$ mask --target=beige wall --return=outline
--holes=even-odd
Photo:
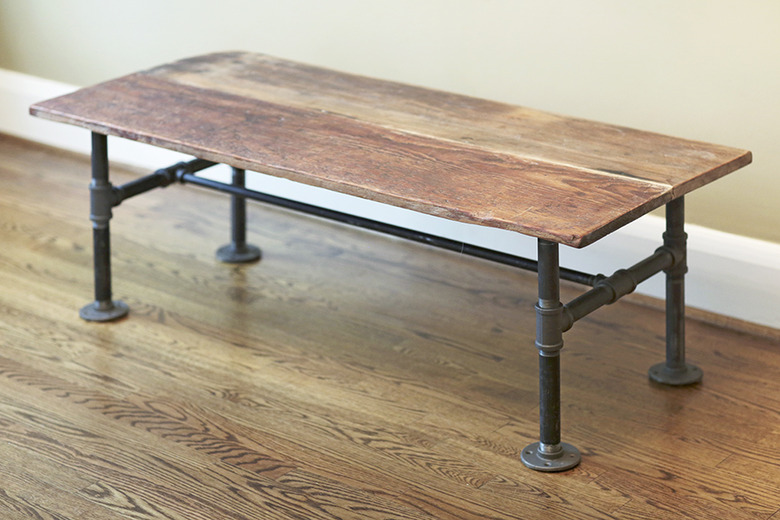
[[[533,0],[126,0],[0,0],[0,67],[83,86],[184,56],[226,49],[252,50],[363,74],[419,84],[592,119],[753,150],[754,165],[688,196],[688,221],[725,231],[780,243],[780,34],[780,1],[774,0]]]

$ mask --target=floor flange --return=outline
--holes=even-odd
[[[128,305],[119,300],[105,302],[95,301],[81,308],[79,312],[80,317],[87,321],[103,322],[112,321],[123,317],[127,315],[129,311]]]
[[[578,449],[570,444],[566,443],[560,443],[560,451],[552,455],[540,452],[540,442],[535,442],[523,449],[521,456],[521,460],[528,468],[539,471],[546,472],[557,472],[569,470],[577,466],[581,461],[581,455]]]
[[[261,251],[258,247],[248,244],[241,247],[237,247],[233,244],[228,244],[218,249],[216,255],[219,260],[225,263],[248,263],[260,260],[261,256]]]
[[[682,368],[670,368],[664,363],[658,363],[650,368],[648,372],[649,378],[653,381],[662,384],[677,386],[681,386],[693,384],[701,382],[703,375],[702,369],[694,365],[686,363]]]

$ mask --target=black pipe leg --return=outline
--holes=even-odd
[[[536,326],[536,344],[539,354],[540,420],[540,441],[532,444],[523,449],[521,459],[526,466],[535,470],[549,472],[565,471],[578,465],[582,458],[577,448],[561,441],[560,355],[563,344],[562,319],[563,306],[560,301],[560,284],[558,254],[558,244],[540,239],[538,243],[539,256],[538,269],[539,298],[536,308],[537,319]]]
[[[95,301],[83,307],[80,311],[80,316],[87,321],[111,321],[125,316],[129,310],[125,302],[112,300],[111,271],[110,231],[109,222],[112,216],[111,209],[114,205],[113,188],[109,181],[109,172],[107,150],[107,139],[105,135],[92,133],[92,181],[90,185],[91,216],[93,231],[94,285]]]
[[[256,261],[261,258],[261,252],[259,248],[246,242],[246,199],[238,195],[232,195],[231,202],[231,223],[232,239],[231,243],[219,248],[216,255],[219,260],[226,263],[247,263]],[[238,187],[245,188],[245,173],[244,169],[232,168],[232,184]]]
[[[685,275],[687,271],[686,250],[687,235],[684,231],[684,198],[680,197],[666,205],[666,231],[664,235],[664,245],[674,251],[678,257],[672,267],[666,270],[666,361],[652,366],[649,371],[650,379],[659,383],[679,386],[701,382],[703,375],[701,369],[685,361]]]

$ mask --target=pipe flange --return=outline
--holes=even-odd
[[[238,263],[250,263],[260,260],[262,255],[260,249],[254,245],[246,244],[242,246],[237,246],[234,244],[229,244],[219,248],[216,253],[217,259],[224,263],[229,263],[233,264]]]
[[[701,382],[703,377],[703,373],[701,369],[694,365],[687,363],[682,367],[676,368],[670,367],[665,363],[659,363],[649,368],[648,375],[651,380],[657,383],[675,386],[681,386],[693,384]]]
[[[128,305],[122,301],[119,300],[95,301],[81,308],[79,312],[80,317],[86,321],[103,322],[116,320],[127,315],[129,311]]]
[[[521,455],[521,459],[524,465],[533,470],[544,472],[559,472],[568,470],[573,468],[580,464],[581,460],[581,455],[578,449],[572,445],[567,443],[562,443],[552,446],[546,445],[540,442],[535,442],[524,448]]]

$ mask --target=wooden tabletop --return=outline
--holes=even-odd
[[[229,52],[191,58],[130,75],[31,106],[32,115],[85,127],[92,131],[139,141],[219,162],[455,220],[506,229],[580,248],[663,204],[750,163],[751,152],[552,114],[512,105],[342,73],[253,53]]]

